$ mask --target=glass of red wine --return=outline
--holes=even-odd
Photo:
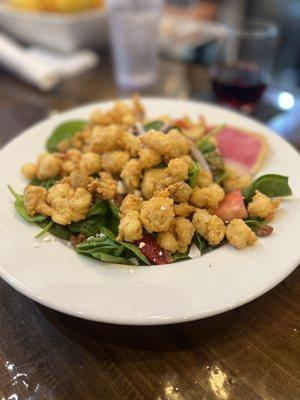
[[[261,97],[270,79],[273,58],[278,32],[276,26],[268,22],[252,19],[254,20],[246,20],[238,26],[226,28],[223,35],[219,38],[217,48],[216,56],[211,69],[212,83],[214,93],[218,101],[223,104],[248,112],[253,111],[256,103]]]

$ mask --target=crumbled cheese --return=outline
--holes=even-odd
[[[201,256],[201,252],[200,251],[195,243],[192,243],[188,256],[193,259],[198,258]]]
[[[47,236],[43,238],[44,243],[45,242],[47,242],[51,241],[51,240],[50,236]]]
[[[139,244],[139,248],[141,248],[141,249],[145,246],[145,242],[140,242]]]
[[[105,237],[106,235],[105,234],[101,232],[102,233],[98,234],[98,237]]]
[[[117,193],[119,194],[123,194],[125,193],[125,189],[122,181],[120,179],[117,183]]]
[[[72,247],[72,243],[69,241],[68,240],[67,245],[68,247]]]
[[[130,268],[129,271],[130,274],[133,274],[135,272],[133,268]]]
[[[33,250],[34,249],[40,247],[40,245],[36,243],[30,246]]]
[[[163,255],[162,251],[159,251],[159,255],[162,256]]]
[[[135,258],[133,257],[129,259],[130,263],[131,261],[133,265],[138,266],[139,264],[138,260]]]
[[[140,190],[135,190],[134,193],[135,195],[140,197],[142,193],[141,192]]]
[[[168,209],[164,206],[161,206],[160,208],[161,210],[165,210]]]

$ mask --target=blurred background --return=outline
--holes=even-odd
[[[300,0],[165,0],[51,0],[0,0],[0,89],[2,96],[18,98],[24,106],[44,107],[45,113],[62,110],[82,103],[129,95],[134,92],[149,95],[199,99],[224,105],[260,119],[282,135],[300,140],[299,103],[300,69]],[[0,117],[8,118],[1,107],[0,99]],[[6,107],[7,101],[1,100]],[[248,25],[254,21],[256,25]]]

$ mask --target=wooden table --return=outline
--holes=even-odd
[[[203,320],[170,326],[150,327],[135,327],[117,326],[86,321],[64,315],[46,308],[28,299],[0,280],[0,400],[77,400],[81,399],[94,400],[138,400],[143,399],[160,400],[295,400],[300,398],[299,294],[300,274],[299,268],[273,290],[249,304],[229,312]],[[27,127],[45,117],[53,110],[62,110],[84,103],[114,98],[120,94],[113,83],[110,65],[104,56],[103,63],[97,69],[62,85],[59,89],[49,94],[43,94],[1,71],[0,80],[0,145]],[[194,66],[185,67],[179,63],[162,62],[163,78],[149,93],[174,97],[188,97],[194,93],[203,93],[209,90],[207,71]]]

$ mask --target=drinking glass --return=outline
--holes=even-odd
[[[113,53],[115,75],[117,82],[122,88],[135,89],[146,87],[152,84],[156,81],[158,73],[159,37],[159,30],[161,11],[163,0],[108,0],[111,42]]]
[[[240,26],[227,28],[218,41],[216,56],[211,71],[213,90],[215,95],[220,102],[246,111],[252,111],[255,104],[262,95],[270,79],[274,52],[278,32],[276,26],[265,21],[250,19],[243,22]]]

